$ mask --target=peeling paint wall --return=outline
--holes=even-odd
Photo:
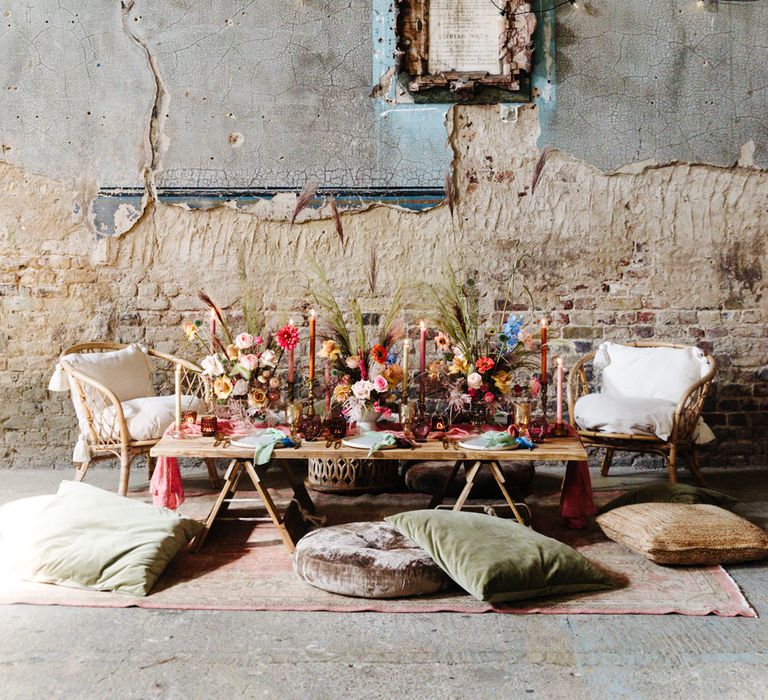
[[[441,138],[452,157],[457,200],[453,218],[445,205],[418,214],[382,205],[343,215],[346,243],[341,246],[331,221],[314,215],[292,227],[284,219],[292,207],[292,196],[283,194],[268,205],[191,209],[140,196],[169,171],[221,136],[223,153],[246,153],[251,133],[241,120],[229,130],[205,126],[212,112],[206,103],[179,105],[185,70],[199,82],[210,60],[235,68],[240,52],[258,52],[258,42],[243,45],[223,58],[204,51],[172,69],[175,54],[188,43],[204,41],[192,2],[168,3],[162,27],[140,30],[148,3],[124,8],[110,2],[99,16],[69,18],[57,3],[0,6],[0,17],[13,17],[0,36],[13,42],[14,66],[1,61],[0,142],[7,145],[0,168],[0,397],[0,467],[68,465],[76,423],[67,398],[44,390],[58,352],[72,343],[93,338],[141,341],[172,352],[181,350],[179,323],[200,310],[194,294],[203,286],[226,306],[235,302],[245,289],[263,289],[276,278],[280,306],[287,309],[305,298],[310,255],[323,261],[338,290],[359,297],[366,312],[382,308],[386,291],[401,281],[435,281],[443,259],[450,257],[459,269],[482,271],[485,308],[493,309],[501,294],[498,279],[521,249],[532,253],[536,261],[527,278],[539,309],[551,312],[567,363],[605,339],[658,339],[696,343],[713,350],[721,365],[718,385],[706,411],[721,444],[709,454],[710,463],[723,454],[734,464],[768,463],[768,312],[765,289],[768,218],[768,173],[758,168],[768,140],[762,122],[736,129],[742,115],[766,108],[766,61],[758,62],[764,41],[751,29],[718,46],[732,66],[743,42],[753,41],[754,64],[723,82],[733,98],[709,106],[728,127],[722,140],[692,138],[700,126],[681,100],[666,103],[631,127],[642,102],[631,79],[621,90],[612,82],[622,59],[655,49],[635,39],[659,10],[657,25],[674,34],[655,61],[660,75],[679,76],[691,49],[674,37],[699,25],[669,16],[654,0],[636,0],[631,11],[619,11],[614,3],[587,3],[583,19],[558,11],[558,58],[540,51],[537,72],[538,104],[520,110],[518,118],[502,120],[498,106],[452,108],[441,115]],[[17,27],[55,15],[57,24],[74,21],[85,41],[101,47],[111,77],[100,84],[84,53],[51,64],[77,81],[69,105],[61,96],[62,75],[42,81],[46,70]],[[133,201],[118,197],[121,236],[95,239],[84,209],[106,181],[140,189]],[[530,194],[531,174],[544,144],[555,145],[533,198]],[[364,273],[373,247],[379,257],[379,295],[370,292]],[[764,2],[720,9],[716,23],[729,13],[748,13],[764,23]],[[636,140],[653,129],[662,136],[651,149],[638,148]],[[323,2],[288,0],[280,6],[317,11]],[[11,89],[29,62],[31,75],[24,92]],[[752,102],[735,102],[746,81],[755,86]],[[672,123],[686,138],[676,141],[663,129]],[[555,64],[562,75],[555,87],[547,81]],[[117,206],[99,213],[108,228]],[[716,39],[715,33],[700,37],[699,51]],[[238,84],[238,100],[247,100],[249,86]],[[239,146],[228,141],[235,129],[244,136]],[[372,99],[373,110],[388,110],[386,101]],[[76,125],[68,126],[67,111],[79,113]],[[106,126],[87,119],[88,107]],[[72,150],[61,141],[77,133]],[[671,3],[690,12],[693,3]],[[313,143],[327,131],[310,132]],[[155,60],[159,83],[147,60]]]

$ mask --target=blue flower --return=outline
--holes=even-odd
[[[514,347],[518,342],[518,335],[523,326],[523,321],[522,317],[518,317],[514,314],[511,314],[503,326],[502,331],[504,336],[506,336],[506,342],[510,347]]]
[[[389,352],[387,358],[386,363],[387,365],[396,364],[398,360],[398,354],[393,347]]]

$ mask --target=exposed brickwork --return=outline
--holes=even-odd
[[[446,257],[460,270],[479,269],[488,310],[498,308],[502,275],[522,250],[535,257],[525,276],[537,306],[552,315],[551,338],[559,339],[567,365],[603,340],[652,339],[691,343],[713,351],[721,367],[705,416],[720,440],[703,461],[735,465],[768,464],[768,337],[764,273],[768,212],[768,173],[752,169],[675,165],[607,176],[561,153],[550,156],[533,199],[529,195],[530,174],[538,157],[536,115],[524,110],[516,126],[501,123],[494,108],[460,108],[452,126],[458,202],[453,220],[446,206],[418,215],[382,207],[344,218],[346,245],[342,250],[331,221],[314,221],[293,227],[225,208],[204,212],[159,205],[122,238],[97,241],[72,214],[72,197],[66,186],[0,164],[0,464],[0,468],[55,465],[68,468],[76,425],[68,395],[49,394],[45,388],[59,351],[73,343],[92,339],[137,340],[170,352],[183,351],[179,323],[199,310],[195,292],[204,286],[226,307],[247,289],[269,288],[277,277],[277,299],[285,306],[297,305],[305,294],[310,255],[318,257],[340,291],[360,298],[365,313],[381,312],[387,292],[399,282],[434,282]],[[379,297],[371,293],[364,274],[372,245],[379,253]],[[526,299],[519,294],[512,308],[527,309]],[[651,457],[637,464],[659,464]]]

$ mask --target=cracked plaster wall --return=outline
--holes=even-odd
[[[203,286],[225,305],[233,303],[246,288],[259,289],[276,277],[281,308],[301,304],[310,254],[323,261],[338,288],[360,298],[366,311],[380,309],[387,291],[400,281],[435,281],[442,259],[450,255],[459,269],[481,269],[487,310],[500,298],[496,280],[521,248],[533,253],[537,263],[527,276],[539,309],[549,310],[567,362],[604,339],[658,339],[699,343],[714,351],[721,365],[718,387],[707,407],[707,415],[722,443],[709,456],[725,455],[734,464],[765,463],[768,422],[768,344],[765,275],[768,222],[768,173],[757,168],[689,163],[631,166],[634,150],[622,161],[603,132],[595,131],[576,158],[563,147],[568,138],[575,139],[579,102],[558,84],[556,118],[569,129],[551,128],[552,101],[522,110],[517,122],[501,122],[497,107],[460,107],[451,111],[445,128],[452,151],[457,200],[454,218],[445,206],[417,214],[383,206],[343,216],[347,244],[341,247],[331,221],[313,220],[294,226],[230,207],[198,212],[150,200],[146,214],[126,223],[129,234],[97,240],[82,216],[73,216],[73,204],[84,190],[78,181],[121,176],[125,182],[143,183],[143,168],[156,156],[165,167],[173,151],[174,131],[163,147],[148,127],[157,87],[144,52],[123,33],[112,65],[113,79],[134,86],[128,110],[123,94],[108,113],[111,91],[104,84],[104,135],[83,117],[76,127],[67,127],[66,106],[42,87],[33,101],[28,97],[12,106],[37,107],[46,130],[31,129],[36,111],[24,112],[24,124],[9,131],[16,109],[0,111],[3,143],[11,145],[0,171],[0,397],[0,467],[68,465],[76,422],[66,396],[47,394],[47,379],[59,352],[70,344],[93,338],[142,341],[169,351],[181,351],[179,323],[199,311],[194,292]],[[84,36],[103,42],[127,17],[110,5],[108,21],[82,20]],[[550,156],[533,199],[529,192],[530,178],[543,142],[562,146]],[[373,245],[379,254],[378,294],[369,290],[364,271]],[[722,145],[722,163],[734,163],[745,134],[733,132],[733,141]],[[594,166],[603,158],[614,158],[623,171],[609,175]],[[70,129],[84,136],[70,152],[60,144]],[[72,93],[84,108],[97,93],[79,91]],[[665,121],[687,122],[684,113],[664,111]],[[754,131],[756,160],[767,140]],[[720,107],[725,121],[739,115],[741,109]],[[190,126],[189,144],[209,133]],[[565,49],[573,60],[580,42],[572,38]],[[184,31],[183,10],[176,30],[167,26],[168,37]],[[13,72],[3,75],[3,96]],[[65,70],[89,71],[85,64]],[[157,156],[146,148],[154,140]],[[177,106],[171,95],[168,114]],[[68,21],[64,9],[56,21]]]

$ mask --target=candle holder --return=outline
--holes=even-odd
[[[174,429],[171,434],[173,439],[186,439],[186,435],[185,424],[183,420],[178,423],[176,423]]]
[[[288,393],[288,401],[289,405],[294,403],[295,399],[295,380],[293,381],[287,381]]]
[[[414,438],[418,442],[426,442],[429,434],[432,428],[432,421],[430,416],[420,407],[416,415],[412,420],[411,424],[411,428]]]
[[[540,395],[542,411],[544,418],[546,419],[547,412],[548,394],[548,382],[546,377],[542,377],[541,386],[541,393]]]
[[[555,423],[551,430],[551,434],[555,437],[564,437],[568,434],[565,428],[565,424],[562,422],[558,423]]]
[[[201,429],[201,435],[205,437],[214,437],[217,431],[218,425],[217,417],[214,415],[203,415],[200,421]]]
[[[323,422],[320,416],[316,414],[314,404],[314,394],[313,383],[309,381],[307,401],[308,404],[306,414],[301,415],[299,419],[298,429],[306,441],[313,441],[322,433]]]
[[[334,408],[326,419],[329,436],[337,440],[341,440],[346,436],[347,426],[347,422],[340,408]]]

